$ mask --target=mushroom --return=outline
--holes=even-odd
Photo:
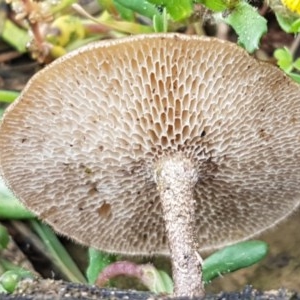
[[[7,184],[24,204],[58,232],[79,242],[108,252],[145,255],[156,254],[171,255],[176,296],[204,294],[201,271],[202,263],[199,251],[221,247],[250,237],[276,224],[288,215],[298,206],[300,197],[300,88],[275,67],[255,60],[242,49],[231,43],[212,38],[174,34],[153,34],[104,41],[86,46],[55,61],[32,78],[18,99],[6,112],[0,130],[0,161],[2,174]]]

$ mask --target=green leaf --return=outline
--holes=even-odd
[[[127,21],[131,21],[133,22],[135,18],[134,19],[134,14],[132,10],[124,7],[125,6],[121,5],[114,1],[114,4],[116,8],[122,19]]]
[[[200,1],[196,1],[197,3],[201,3],[209,9],[215,12],[221,12],[227,9],[227,6],[225,1],[223,0],[202,0]]]
[[[0,177],[0,219],[23,219],[34,218],[34,215],[25,208],[13,195],[5,185],[4,181]]]
[[[152,20],[154,15],[156,15],[160,13],[154,5],[145,0],[129,0],[131,1],[125,0],[114,0],[115,3],[121,5],[126,8],[134,11],[138,13],[151,19]]]
[[[5,249],[7,246],[9,242],[9,235],[7,230],[6,227],[0,224],[0,250]]]
[[[238,42],[250,53],[256,50],[259,46],[259,42],[263,34],[267,33],[267,23],[266,19],[259,15],[256,9],[246,2],[242,1],[236,7],[224,20],[227,24],[231,25],[236,32],[238,36]]]
[[[10,270],[12,271],[8,271],[1,275],[0,279],[0,283],[3,288],[9,293],[12,293],[15,289],[17,285],[20,280],[20,278],[19,274],[14,271]]]
[[[300,71],[300,58],[298,58],[294,61],[293,66],[296,70]]]
[[[48,251],[53,259],[53,261],[60,270],[66,277],[69,281],[74,282],[81,282],[85,284],[86,280],[72,259],[59,240],[50,227],[35,220],[31,220],[30,223],[31,225],[40,237],[46,246]]]
[[[141,268],[142,272],[141,278],[140,278],[144,285],[152,292],[158,294],[164,293],[165,294],[172,294],[173,292],[173,282],[169,275],[165,272],[161,270],[156,269],[153,265],[147,264],[143,265],[138,266]]]
[[[155,15],[153,18],[153,27],[155,32],[167,32],[168,26],[168,22],[167,17],[166,8],[164,8],[162,14],[160,15]]]
[[[292,55],[289,50],[285,47],[284,48],[280,48],[275,50],[273,56],[277,59],[277,63],[280,68],[286,72],[288,72],[292,70],[293,68],[293,59]]]
[[[295,20],[292,24],[291,29],[292,33],[299,33],[300,31],[300,19]]]
[[[277,20],[280,26],[285,32],[290,33],[296,33],[300,32],[300,18],[295,16],[296,15],[288,15],[290,16],[283,15],[279,13],[275,13],[276,17]]]
[[[285,32],[289,33],[293,32],[291,30],[292,25],[294,21],[294,18],[284,16],[279,13],[275,13],[277,21],[280,26]]]
[[[166,8],[168,13],[174,21],[179,21],[187,18],[192,14],[193,10],[193,4],[191,0],[171,0],[173,1],[167,0],[149,0],[149,2],[156,5],[161,6]]]
[[[22,277],[30,278],[34,278],[35,275],[30,271],[24,268],[14,264],[7,260],[3,258],[0,258],[0,269],[1,269],[0,273],[1,275],[5,273],[3,272],[9,271],[13,271],[17,273]]]
[[[172,294],[173,294],[174,286],[173,282],[169,274],[162,270],[159,270],[160,277],[162,282],[164,286],[165,293]]]
[[[239,269],[250,266],[261,260],[266,256],[268,249],[267,243],[260,241],[244,241],[231,246],[226,247],[223,249],[214,253],[205,260],[203,266],[203,278],[205,283],[209,283],[214,278],[226,273],[232,272]]]
[[[288,76],[292,78],[295,82],[300,83],[300,74],[298,74],[291,72],[292,73],[287,73]]]
[[[186,19],[192,14],[193,10],[193,6],[192,1],[188,0],[174,0],[172,1],[166,1],[166,6],[167,11],[170,15],[174,21],[178,21]]]
[[[111,254],[108,254],[93,248],[89,248],[88,254],[89,256],[89,264],[86,273],[88,281],[88,283],[93,284],[94,284],[100,272],[105,268],[112,263],[116,261],[116,256]]]
[[[0,37],[9,44],[14,47],[17,51],[21,53],[25,53],[27,50],[27,44],[29,43],[30,39],[30,38],[27,31],[23,29],[22,29],[16,25],[11,21],[7,18],[4,23],[3,30],[0,34],[1,34]]]
[[[0,276],[0,287],[1,285],[4,289],[6,291],[9,293],[13,293],[16,288],[18,283],[22,280],[26,278],[30,278],[33,279],[33,275],[27,270],[20,268],[19,269],[11,270],[7,271]]]
[[[0,90],[0,102],[5,103],[11,103],[18,97],[20,93],[18,92],[6,90]]]
[[[0,283],[0,294],[2,293],[6,294],[4,293],[8,293],[8,292]]]

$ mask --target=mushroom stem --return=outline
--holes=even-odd
[[[174,292],[175,296],[204,296],[204,286],[202,278],[202,260],[198,252],[199,247],[194,235],[195,229],[195,211],[194,188],[197,181],[197,174],[196,169],[191,160],[181,156],[174,156],[172,157],[165,157],[159,161],[156,170],[156,181],[160,195],[167,235],[169,244],[172,263],[174,286]]]

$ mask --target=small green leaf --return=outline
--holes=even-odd
[[[287,73],[287,75],[291,77],[295,82],[300,83],[300,74],[293,73],[291,72],[292,73]]]
[[[139,266],[142,271],[142,274],[140,279],[147,288],[152,292],[157,294],[166,293],[170,294],[173,293],[173,284],[172,280],[167,273],[161,270],[156,269],[153,265],[147,264]]]
[[[3,293],[8,293],[8,292],[0,283],[0,294]]]
[[[205,260],[203,266],[203,278],[206,283],[209,283],[214,278],[226,273],[232,272],[239,269],[250,266],[261,260],[266,256],[268,249],[267,243],[260,241],[244,241],[231,246],[225,247],[225,248],[214,253]]]
[[[294,61],[293,66],[296,70],[300,71],[300,58],[298,58]]]
[[[167,11],[170,15],[174,21],[178,21],[183,20],[187,18],[191,15],[193,11],[193,7],[192,2],[191,0],[175,0],[171,1],[166,1],[166,6]]]
[[[17,268],[19,269],[9,270],[7,271],[0,276],[0,286],[2,286],[6,292],[11,293],[13,293],[17,286],[20,281],[24,279],[29,278],[33,279],[34,278],[33,274],[29,271],[25,269],[21,268]]]
[[[25,208],[13,195],[5,185],[3,180],[0,177],[0,219],[23,219],[34,218],[34,215]]]
[[[168,22],[166,8],[164,8],[162,14],[160,15],[154,15],[153,20],[153,27],[155,32],[167,32],[168,26]]]
[[[293,69],[295,69],[300,72],[300,58],[296,59],[293,63],[293,58],[291,53],[289,49],[285,47],[284,48],[280,48],[275,50],[274,52],[274,56],[277,60],[277,63],[280,68],[290,77],[295,81],[300,84],[300,74],[293,72],[292,73]]]
[[[278,13],[275,13],[277,21],[278,21],[278,23],[283,30],[288,33],[291,33],[291,28],[293,21],[294,23],[294,18],[287,17],[282,15]]]
[[[187,18],[192,14],[193,10],[193,5],[191,0],[171,0],[173,1],[167,0],[148,0],[149,2],[158,6],[161,6],[166,8],[168,13],[174,21],[179,21]]]
[[[169,274],[162,270],[158,270],[158,271],[160,275],[161,281],[164,287],[164,293],[173,294],[174,286],[173,282]]]
[[[0,224],[0,250],[5,249],[7,246],[9,242],[9,235],[7,230],[4,226]]]
[[[69,254],[59,240],[51,228],[45,224],[40,223],[36,220],[31,220],[30,223],[45,245],[49,254],[51,255],[53,262],[66,277],[69,281],[74,282],[78,282],[85,283],[86,281],[85,277],[84,277],[79,269]]]
[[[32,274],[29,270],[25,269],[24,268],[14,264],[7,260],[3,258],[0,258],[0,275],[4,274],[7,271],[13,271],[20,275],[23,278],[34,278],[34,274]]]
[[[0,102],[5,103],[11,103],[18,97],[20,93],[18,92],[7,90],[0,90]]]
[[[114,3],[115,7],[123,20],[129,21],[133,22],[135,18],[134,19],[134,14],[132,10],[124,7],[125,6],[121,5],[114,1]]]
[[[111,254],[108,254],[90,247],[88,252],[89,256],[89,264],[86,273],[88,281],[88,283],[93,284],[94,284],[100,272],[105,268],[116,260],[116,256]]]
[[[4,23],[3,30],[4,31],[0,32],[0,37],[5,41],[12,46],[18,51],[21,53],[25,53],[27,50],[27,45],[30,41],[30,37],[27,31],[23,29],[22,29],[16,25],[11,21],[8,18]]]
[[[278,23],[283,30],[288,33],[296,33],[300,32],[300,18],[295,16],[295,15],[286,16],[279,13],[275,13]]]
[[[13,270],[9,270],[11,271],[6,271],[5,273],[1,275],[0,279],[0,283],[5,290],[9,293],[12,293],[15,289],[17,285],[21,278],[18,272],[17,272]]]
[[[224,0],[200,0],[195,2],[201,3],[209,9],[215,12],[221,12],[227,9],[227,6]]]
[[[114,0],[115,3],[121,5],[126,8],[134,11],[138,13],[151,19],[152,20],[154,15],[156,15],[160,13],[154,5],[145,0],[129,0],[131,1],[125,0]]]
[[[296,19],[292,24],[291,29],[292,33],[299,33],[300,31],[300,19]]]
[[[292,70],[293,68],[293,60],[292,55],[289,50],[285,47],[284,48],[280,48],[275,50],[274,52],[274,56],[277,60],[277,63],[280,68],[286,72],[288,72]]]
[[[259,46],[259,42],[261,38],[267,31],[267,23],[266,19],[259,15],[256,9],[246,2],[242,0],[231,13],[224,20],[227,24],[231,25],[238,35],[238,42],[250,53],[256,50]]]

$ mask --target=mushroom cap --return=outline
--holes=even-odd
[[[33,77],[18,99],[6,112],[0,130],[0,163],[5,181],[19,199],[40,218],[53,226],[56,231],[86,245],[110,252],[133,254],[169,254],[159,195],[154,179],[155,167],[159,159],[178,153],[192,159],[199,175],[194,195],[197,206],[196,236],[202,249],[217,248],[252,236],[274,225],[293,211],[300,203],[300,88],[275,67],[255,60],[242,49],[231,43],[212,38],[171,34],[153,34],[99,42],[82,48],[55,61]]]

